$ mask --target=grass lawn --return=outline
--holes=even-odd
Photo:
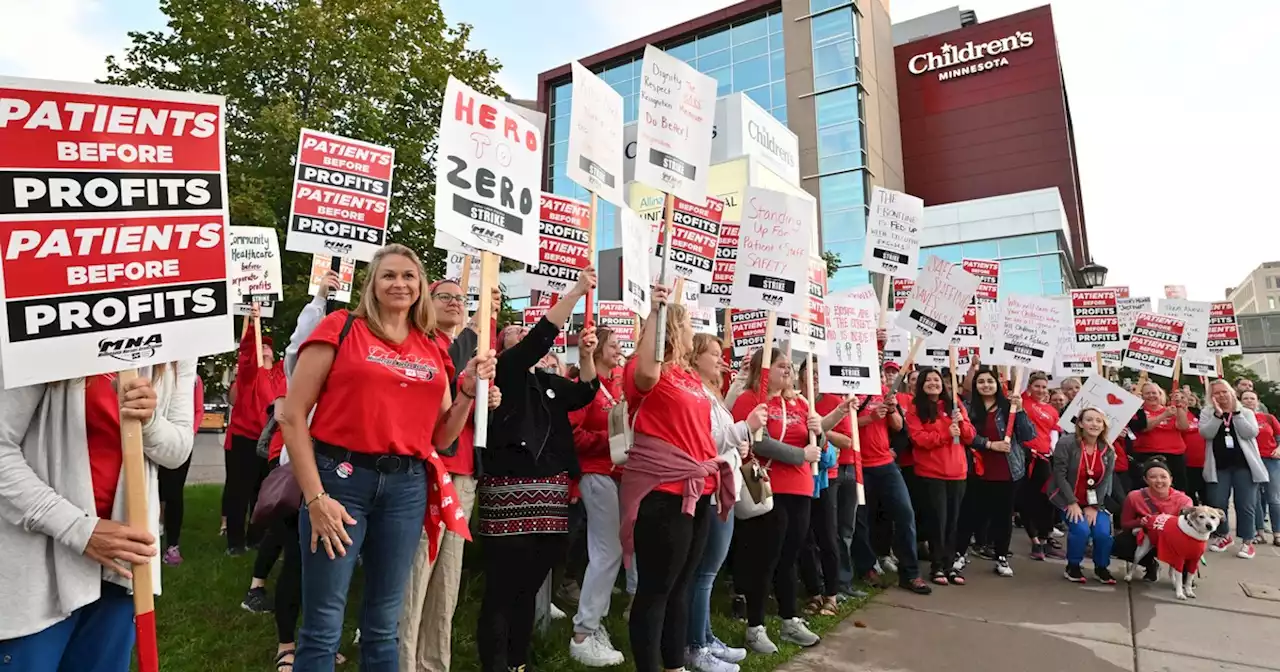
[[[157,601],[158,632],[162,670],[166,672],[222,672],[271,671],[276,646],[273,616],[251,614],[239,607],[252,575],[253,553],[233,559],[224,554],[225,540],[218,535],[221,486],[188,486],[182,545],[184,563],[177,568],[163,568],[163,594]],[[480,669],[474,639],[484,577],[464,570],[454,632],[453,669],[462,672]],[[536,639],[534,661],[541,672],[589,670],[569,659],[567,645],[572,629],[570,618],[554,622],[548,633]],[[713,630],[729,644],[742,644],[745,625],[731,618],[725,592],[717,590],[713,607]],[[771,619],[770,634],[783,650],[772,656],[751,655],[741,669],[748,672],[772,670],[798,653],[800,648],[779,643],[777,619]],[[627,627],[621,616],[627,597],[615,598],[607,626],[615,645],[629,657],[627,664],[609,669],[628,672],[632,669]],[[358,619],[358,600],[350,599],[343,651],[349,661],[338,669],[358,670],[358,651],[350,643]],[[810,619],[810,628],[822,635],[862,604],[851,601],[843,607],[840,617]],[[360,589],[359,572],[352,588],[353,597]],[[572,616],[572,604],[560,606]],[[268,584],[269,591],[274,588],[274,577]],[[469,545],[469,555],[476,549]]]

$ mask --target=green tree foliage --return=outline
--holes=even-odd
[[[469,44],[470,26],[449,24],[437,0],[161,0],[160,9],[169,19],[165,30],[130,33],[131,44],[121,58],[108,57],[106,83],[217,94],[227,97],[227,142],[229,202],[232,225],[276,227],[284,244],[299,130],[304,127],[339,134],[396,148],[396,160],[389,226],[392,240],[418,250],[434,278],[443,273],[444,255],[433,247],[434,174],[431,160],[447,78],[452,75],[485,93],[503,95],[493,78],[500,67],[497,61]],[[267,328],[281,341],[291,333],[298,313],[305,301],[311,256],[286,252],[282,269],[288,291]]]

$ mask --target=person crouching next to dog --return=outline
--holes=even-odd
[[[1135,532],[1141,530],[1151,536],[1150,524],[1155,517],[1162,514],[1177,516],[1183,509],[1193,507],[1193,502],[1189,495],[1172,487],[1172,473],[1164,457],[1156,456],[1143,463],[1141,468],[1146,487],[1137,489],[1129,493],[1124,503],[1121,515],[1121,532],[1117,535],[1113,549],[1114,557],[1134,563],[1139,541]],[[1147,553],[1138,564],[1145,568],[1145,581],[1155,581],[1158,573],[1157,553]],[[1154,544],[1157,537],[1150,536]]]
[[[1092,539],[1095,577],[1105,585],[1113,585],[1117,582],[1108,569],[1113,541],[1111,534],[1111,516],[1103,506],[1104,493],[1110,492],[1116,455],[1113,447],[1106,443],[1108,424],[1106,416],[1097,408],[1086,408],[1075,418],[1076,432],[1060,438],[1052,457],[1052,472],[1049,499],[1058,508],[1064,512],[1068,527],[1067,540],[1067,567],[1063,576],[1070,581],[1084,584],[1087,580],[1082,573],[1081,564],[1088,541]]]

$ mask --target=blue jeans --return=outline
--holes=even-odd
[[[712,640],[713,635],[710,622],[710,602],[716,577],[728,553],[730,543],[733,537],[734,517],[731,511],[727,521],[721,522],[717,511],[713,510],[709,511],[711,518],[707,540],[700,563],[697,567],[689,584],[688,633],[689,646],[695,649],[707,646]]]
[[[36,633],[22,637],[0,641],[0,670],[30,672],[128,672],[136,637],[133,619],[134,609],[132,598],[123,587],[103,581],[100,599],[75,611],[67,618]]]
[[[917,554],[915,513],[911,501],[911,497],[901,471],[897,464],[891,463],[881,466],[863,468],[864,487],[867,493],[868,509],[874,510],[885,509],[893,523],[893,549],[897,557],[900,581],[908,581],[920,577]],[[871,550],[869,535],[862,535],[852,540],[856,547],[852,550],[854,562],[866,562],[865,558],[875,558],[875,553]]]
[[[1244,467],[1217,468],[1217,482],[1207,484],[1211,505],[1225,512],[1229,501],[1234,500],[1237,534],[1241,540],[1251,539],[1256,535],[1255,516],[1257,500],[1256,492],[1258,486],[1254,482],[1250,468]],[[1217,536],[1228,536],[1230,531],[1228,519],[1224,518],[1219,527]]]
[[[1280,534],[1280,459],[1264,458],[1263,462],[1267,469],[1270,479],[1268,483],[1262,484],[1264,496],[1261,506],[1268,507],[1258,509],[1256,524],[1261,527],[1263,514],[1269,511],[1271,530],[1273,534]]]
[[[1103,508],[1099,508],[1094,525],[1091,528],[1086,517],[1077,522],[1067,521],[1067,542],[1066,557],[1068,565],[1079,566],[1083,559],[1088,540],[1093,539],[1093,562],[1095,569],[1104,568],[1109,566],[1113,541],[1111,515]]]
[[[355,466],[347,479],[337,476],[338,460],[317,453],[316,462],[325,491],[343,506],[357,524],[346,528],[353,542],[345,554],[331,561],[321,547],[311,553],[311,520],[305,508],[300,516],[299,533],[302,555],[302,621],[299,631],[295,672],[332,672],[340,644],[348,592],[358,556],[363,556],[364,586],[361,618],[360,669],[372,672],[396,672],[398,667],[397,630],[406,585],[422,531],[427,498],[425,468],[421,462],[415,462],[407,472],[390,474]]]
[[[862,575],[874,568],[877,558],[870,545],[867,506],[859,506],[855,465],[840,465],[837,482],[837,545],[839,569],[838,576],[841,589],[851,589],[854,577]]]

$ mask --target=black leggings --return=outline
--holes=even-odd
[[[163,521],[165,530],[165,542],[167,546],[179,546],[184,514],[184,489],[191,462],[190,456],[181,466],[175,469],[160,468],[158,475],[159,498],[164,507]]]
[[[257,439],[232,434],[226,481],[227,544],[229,549],[244,548],[247,544],[247,521],[257,500],[259,489],[269,470],[268,461],[257,454]]]
[[[684,667],[688,635],[688,584],[701,560],[709,532],[711,511],[709,496],[698,499],[693,518],[683,514],[681,496],[653,490],[641,500],[634,528],[635,561],[640,569],[629,625],[630,640],[637,672],[656,672]]]
[[[1012,481],[989,481],[978,478],[968,482],[963,501],[956,540],[956,555],[963,555],[967,552],[971,537],[977,536],[979,543],[986,541],[992,545],[997,556],[1008,556],[1012,533],[1012,516],[1019,483]]]
[[[537,595],[552,568],[564,556],[568,534],[557,533],[481,537],[485,586],[478,623],[476,639],[482,670],[486,672],[503,672],[527,663],[534,624]]]
[[[934,573],[950,569],[955,551],[960,510],[965,492],[966,480],[946,480],[923,477],[916,477],[926,509],[923,516],[926,522],[926,538],[930,546],[931,569]]]
[[[800,554],[799,571],[807,592],[812,596],[835,597],[839,589],[839,560],[836,524],[839,489],[833,478],[831,485],[823,491],[820,497],[811,500],[809,533],[804,551]]]
[[[1033,457],[1028,452],[1028,461],[1029,475],[1020,488],[1017,507],[1025,530],[1031,539],[1039,539],[1043,542],[1048,539],[1056,517],[1056,509],[1049,500],[1044,488],[1051,476],[1051,466],[1049,461]]]
[[[294,513],[275,521],[267,535],[276,537],[282,547],[283,561],[276,584],[274,606],[274,613],[277,630],[278,644],[294,644],[301,604],[301,549],[298,534],[298,514]]]
[[[735,521],[735,532],[741,535],[742,553],[738,560],[741,564],[743,585],[736,586],[746,596],[748,626],[763,626],[767,599],[771,580],[778,607],[778,615],[784,620],[796,617],[797,561],[808,537],[812,497],[801,495],[775,494],[773,510],[757,518]],[[647,570],[645,563],[640,561],[641,577]]]

